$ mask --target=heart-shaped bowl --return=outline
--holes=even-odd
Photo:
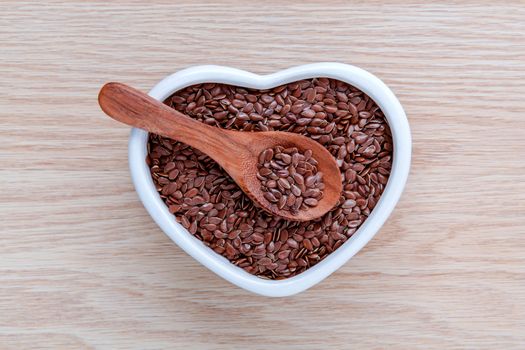
[[[129,141],[129,156],[130,170],[135,188],[146,209],[154,220],[171,239],[188,254],[218,275],[230,282],[249,291],[262,295],[276,297],[289,296],[305,290],[320,282],[340,267],[366,245],[379,230],[393,210],[403,191],[409,172],[411,157],[411,137],[409,125],[404,110],[395,95],[379,78],[364,70],[350,65],[326,62],[303,65],[267,75],[259,75],[229,67],[211,65],[197,66],[182,70],[163,79],[148,94],[157,100],[163,101],[175,92],[191,85],[209,82],[226,84],[254,89],[267,89],[300,80],[321,77],[336,79],[347,83],[361,90],[376,102],[387,119],[393,137],[393,156],[391,173],[383,193],[370,215],[356,232],[341,246],[316,265],[297,275],[283,280],[268,280],[257,277],[232,264],[225,258],[207,247],[178,223],[158,194],[146,161],[147,153],[148,133],[140,129],[132,129]]]

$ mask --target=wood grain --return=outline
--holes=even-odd
[[[5,0],[0,3],[0,281],[0,349],[269,349],[366,349],[522,349],[525,345],[525,118],[525,7],[523,2],[382,2],[304,1],[291,4],[274,0],[262,2],[213,1],[196,4],[190,1],[116,1],[24,2]],[[315,61],[336,61],[358,65],[378,75],[395,91],[406,109],[413,133],[414,159],[408,186],[396,210],[376,238],[350,262],[319,285],[293,298],[273,299],[251,295],[216,277],[176,247],[149,218],[133,190],[126,163],[128,129],[104,116],[97,106],[97,91],[105,81],[122,81],[146,90],[167,74],[194,64],[224,64],[261,73]]]

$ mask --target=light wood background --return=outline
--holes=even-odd
[[[2,0],[0,10],[0,349],[351,349],[525,349],[525,2],[457,2],[364,2],[318,1],[213,2],[197,4],[190,1],[110,1],[28,2]],[[147,90],[166,75],[194,64],[223,64],[262,73],[315,61],[337,61],[361,66],[379,76],[395,91],[407,111],[413,134],[413,165],[407,188],[396,210],[374,240],[340,270],[314,288],[292,298],[274,299],[255,296],[227,283],[191,259],[163,234],[144,210],[133,189],[127,166],[127,141],[129,129],[105,117],[96,104],[97,91],[105,81],[121,81]]]

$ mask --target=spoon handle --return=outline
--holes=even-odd
[[[150,132],[183,142],[215,158],[219,150],[223,154],[235,154],[241,146],[234,138],[230,138],[228,134],[219,128],[210,126],[195,120],[177,111],[136,89],[121,83],[112,82],[104,85],[100,91],[98,98],[99,104],[104,112],[114,119],[131,126],[143,129]]]

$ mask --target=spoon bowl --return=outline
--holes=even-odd
[[[171,108],[136,89],[121,83],[109,83],[104,85],[99,94],[99,103],[103,111],[112,118],[126,124],[186,143],[211,157],[226,171],[245,193],[260,207],[271,214],[290,220],[299,221],[308,221],[321,217],[337,204],[342,190],[341,174],[334,158],[329,151],[317,142],[302,135],[284,132],[247,132],[226,130],[204,124],[193,119]],[[318,162],[317,169],[323,173],[324,194],[316,206],[301,210],[293,214],[289,211],[280,209],[265,198],[261,186],[261,182],[257,176],[259,156],[264,150],[278,146],[286,148],[295,147],[303,153],[307,150],[312,150],[312,157]]]
[[[320,144],[304,136],[286,132],[269,131],[265,132],[250,132],[248,138],[242,137],[242,142],[245,142],[246,151],[234,156],[232,160],[236,163],[230,166],[236,170],[231,172],[225,169],[245,193],[262,208],[274,215],[293,221],[308,221],[322,216],[335,206],[341,195],[342,187],[341,174],[333,156]],[[296,147],[302,154],[307,150],[312,150],[312,157],[318,161],[317,169],[323,173],[323,181],[325,185],[324,194],[317,206],[304,210],[299,210],[297,214],[293,215],[288,211],[279,209],[265,198],[261,188],[261,181],[257,178],[258,166],[258,157],[265,149],[281,146],[285,148]],[[232,137],[244,136],[245,132],[226,130],[227,135],[232,133]]]

